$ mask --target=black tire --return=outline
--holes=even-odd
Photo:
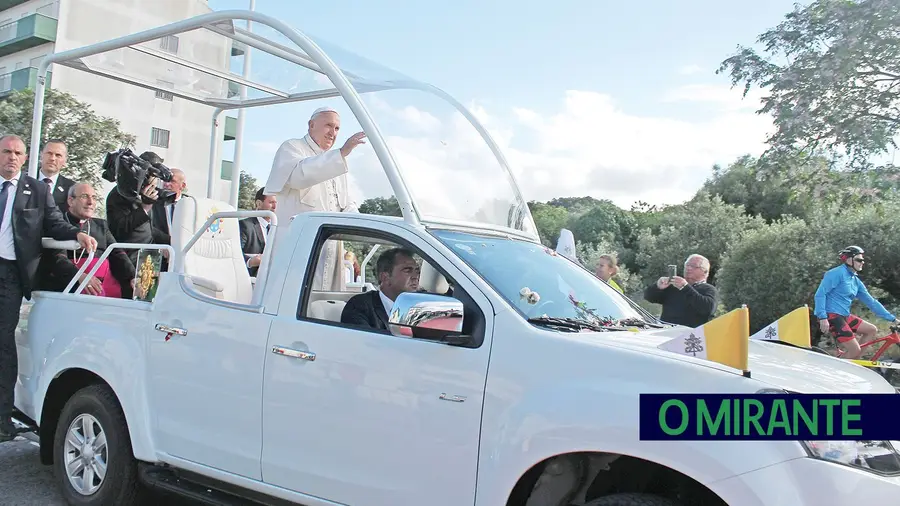
[[[141,504],[143,497],[137,474],[137,463],[134,457],[124,414],[115,395],[107,385],[94,384],[77,391],[66,403],[60,415],[54,438],[54,476],[67,503],[74,506],[124,506]],[[92,470],[102,466],[91,458],[89,453],[66,450],[70,428],[77,419],[82,426],[85,421],[93,428],[96,437],[105,435],[105,449],[96,452],[105,463],[105,473],[96,490],[86,495],[78,490],[70,480],[67,465],[67,461],[80,462],[83,468],[85,459],[92,462]]]
[[[618,493],[601,497],[593,500],[586,503],[585,506],[679,506],[679,504],[673,500],[650,494],[636,493]]]

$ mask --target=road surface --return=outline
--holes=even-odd
[[[33,434],[29,434],[24,437],[21,436],[12,441],[0,443],[0,506],[66,506],[59,492],[50,466],[41,465],[39,458],[39,449]],[[194,502],[175,501],[166,496],[157,503],[175,506],[194,506]]]

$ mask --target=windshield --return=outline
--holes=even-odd
[[[438,89],[386,68],[315,37],[315,42],[343,71],[357,91],[386,141],[416,208],[420,220],[424,222],[461,223],[475,223],[519,231],[536,238],[536,229],[524,198],[519,194],[509,168],[481,133],[466,116],[469,110]],[[394,88],[371,91],[373,86]],[[473,108],[471,114],[479,117],[479,109]]]
[[[594,323],[603,319],[617,320],[632,319],[644,320],[643,316],[628,299],[578,265],[543,245],[517,240],[444,230],[432,230],[433,234],[481,276],[526,318],[537,318],[545,315],[551,318],[570,318]]]

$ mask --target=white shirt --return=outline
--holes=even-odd
[[[261,217],[257,217],[260,227],[263,233],[264,244],[265,243],[267,243],[267,228],[269,224],[269,223],[265,218]]]
[[[12,225],[13,213],[13,206],[17,190],[17,185],[19,178],[19,174],[11,180],[12,184],[7,187],[7,200],[2,223],[0,226],[0,257],[9,260],[15,260],[16,256],[14,246],[14,237]],[[3,182],[8,180],[4,178],[0,177],[0,189],[2,189]]]
[[[379,290],[378,292],[382,303],[384,307],[386,313],[390,318],[391,311],[393,307],[393,301],[387,297],[384,293]]]
[[[38,180],[43,183],[45,178],[49,178],[51,180],[49,184],[51,190],[55,187],[60,173],[54,174],[56,175],[50,176],[46,175],[42,170],[39,174]]]

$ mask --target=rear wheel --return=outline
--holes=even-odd
[[[679,506],[679,503],[669,499],[655,495],[639,493],[617,493],[595,499],[585,504],[585,506]]]
[[[141,492],[137,477],[137,464],[134,458],[124,414],[113,392],[106,385],[96,384],[81,389],[70,398],[62,410],[54,439],[54,473],[59,486],[68,504],[82,506],[106,506],[139,504]]]

